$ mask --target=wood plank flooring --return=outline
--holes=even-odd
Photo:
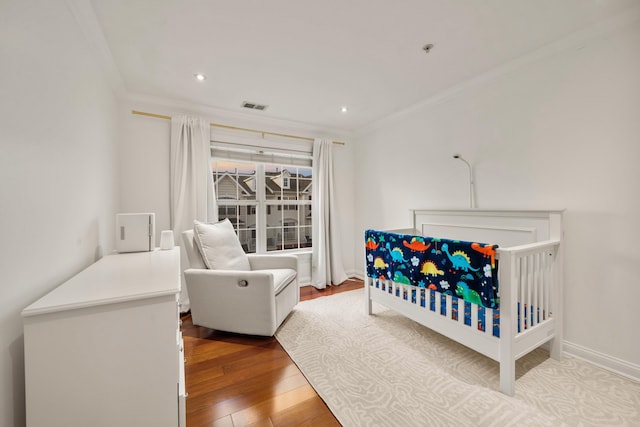
[[[341,426],[275,338],[249,336],[220,332],[192,324],[190,314],[182,317],[182,330],[185,346],[185,361],[187,400],[187,427],[216,426],[268,426],[272,427],[297,426]],[[309,286],[301,288],[301,301],[364,287],[362,280],[350,279],[338,286],[331,286],[324,290],[318,290]]]

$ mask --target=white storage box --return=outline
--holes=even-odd
[[[133,252],[152,251],[155,247],[155,213],[120,213],[116,215],[116,250],[121,253],[128,252]]]

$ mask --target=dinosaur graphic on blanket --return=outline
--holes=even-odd
[[[403,245],[413,251],[422,252],[426,251],[431,245],[432,244],[425,245],[424,241],[418,238],[415,237],[414,236],[408,244],[406,240],[403,240]]]
[[[394,275],[393,280],[394,282],[402,284],[411,285],[411,280],[402,273],[398,271],[396,271]]]
[[[369,238],[366,243],[365,246],[366,249],[372,251],[377,249],[379,245],[374,240],[374,239]]]
[[[394,247],[392,250],[389,243],[388,244],[387,242],[386,247],[390,254],[393,262],[401,262],[405,261],[404,259],[404,255],[402,251],[399,247]]]
[[[444,275],[444,271],[443,270],[439,270],[436,264],[432,261],[425,261],[422,266],[420,272],[426,275],[434,276],[443,275]]]
[[[479,305],[483,305],[481,298],[477,291],[470,289],[466,282],[462,281],[458,281],[456,289],[456,294],[464,300],[468,302],[473,303]],[[473,280],[473,275],[467,274],[461,277],[467,279]]]
[[[387,268],[388,266],[389,265],[385,263],[383,258],[379,257],[376,257],[374,260],[374,268],[377,269]]]
[[[448,244],[443,242],[441,249],[447,256],[456,270],[462,270],[466,272],[470,270],[475,272],[479,270],[478,268],[474,268],[470,265],[470,261],[469,256],[464,252],[459,250],[451,254],[448,249]]]
[[[482,254],[486,257],[490,257],[491,267],[495,269],[495,256],[496,252],[495,245],[489,245],[483,246],[478,243],[473,242],[475,243],[471,243],[471,248],[476,251]]]

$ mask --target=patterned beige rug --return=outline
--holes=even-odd
[[[364,291],[360,289],[300,303],[275,336],[344,427],[360,426],[640,426],[640,384],[578,359],[566,356],[561,362],[550,359],[546,351],[538,349],[517,361],[516,397],[508,397],[498,392],[499,367],[497,363],[379,305],[374,305],[374,316],[365,315]]]

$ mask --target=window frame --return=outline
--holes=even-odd
[[[213,166],[216,162],[229,161],[239,164],[255,166],[255,190],[255,200],[230,199],[226,197],[220,198],[217,193],[218,184],[215,179],[216,171],[212,171],[216,190],[216,202],[218,206],[227,209],[232,206],[236,209],[238,221],[240,217],[239,206],[245,206],[247,220],[243,230],[239,228],[239,222],[232,224],[238,233],[243,232],[248,233],[246,247],[247,252],[259,254],[288,253],[301,253],[313,251],[312,240],[313,227],[312,202],[312,196],[309,189],[313,182],[313,167],[309,156],[309,165],[289,165],[280,161],[276,163],[263,161],[227,158],[220,156],[215,156],[213,152],[210,160]],[[266,170],[267,166],[275,166],[283,169],[295,169],[298,177],[294,182],[288,175],[289,184],[287,189],[280,185],[281,190],[280,194],[274,194],[275,198],[269,200],[266,183],[268,178]],[[302,187],[300,183],[300,169],[307,169],[311,171],[310,183]],[[286,248],[287,240],[284,236],[290,233],[295,233],[297,240],[294,244],[296,248]],[[283,196],[284,190],[290,190],[292,182],[296,183],[296,197]],[[270,232],[276,233],[275,249],[269,244]],[[269,225],[269,217],[280,216],[278,225]],[[249,215],[255,215],[255,226],[248,223]],[[306,218],[302,216],[310,214],[310,224],[304,224]],[[295,213],[295,220],[285,214]],[[303,199],[301,195],[306,195],[309,199]],[[290,225],[291,221],[295,221],[295,225]],[[253,235],[257,236],[253,244]],[[238,198],[242,197],[236,192]],[[255,214],[250,213],[255,210]]]

